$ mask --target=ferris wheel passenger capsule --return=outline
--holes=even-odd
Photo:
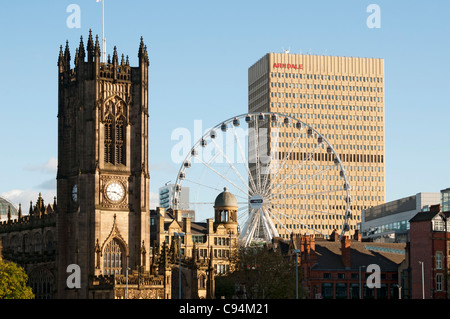
[[[265,120],[265,117],[263,113],[261,113],[258,115],[258,119],[262,121]]]
[[[191,166],[191,162],[189,161],[185,161],[183,165],[185,166],[183,167],[190,168]]]
[[[271,120],[275,122],[279,121],[278,120],[278,116],[276,114],[272,114],[271,116]]]
[[[245,121],[248,123],[252,122],[253,119],[252,118],[248,113],[246,117],[245,116]]]
[[[297,122],[296,124],[296,128],[300,130],[304,129],[303,128],[303,126],[301,122]]]
[[[180,172],[179,177],[179,179],[182,179],[180,180],[185,179],[185,173],[184,172]]]
[[[352,212],[349,210],[347,210],[346,213],[346,215],[348,219],[352,219]]]
[[[233,125],[235,126],[239,126],[240,124],[239,119],[235,118],[233,120]]]
[[[192,157],[193,156],[197,156],[198,154],[198,153],[197,149],[192,149],[191,152]]]
[[[201,141],[201,145],[202,147],[206,147],[207,143],[205,139],[202,139]]]
[[[307,132],[308,136],[311,136],[313,133],[312,128],[308,128]]]
[[[225,132],[227,131],[227,125],[224,123],[222,123],[221,128],[222,131]]]
[[[216,137],[216,133],[215,130],[212,130],[210,133],[210,137],[213,139],[217,138]]]
[[[285,117],[284,120],[284,124],[289,124],[290,122],[290,118],[289,117]]]
[[[330,154],[332,153],[332,149],[329,145],[327,148],[327,153]]]
[[[323,143],[323,137],[319,136],[321,137],[318,137],[318,143],[321,144]]]
[[[182,186],[179,184],[178,183],[175,187],[175,189],[177,192],[181,191]]]

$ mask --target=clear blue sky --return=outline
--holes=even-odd
[[[205,128],[247,111],[247,69],[266,53],[290,49],[291,53],[385,58],[386,162],[386,197],[388,201],[422,192],[437,192],[450,186],[450,103],[448,97],[450,89],[450,18],[450,2],[446,0],[418,1],[351,0],[293,1],[247,1],[190,1],[106,0],[105,19],[108,53],[116,44],[119,54],[129,55],[131,64],[136,65],[140,37],[145,38],[150,58],[150,155],[151,191],[155,193],[166,181],[175,180],[179,165],[172,163],[170,156],[171,148],[176,142],[171,140],[171,132],[178,127],[193,129],[194,120],[202,120]],[[7,196],[16,203],[21,202],[27,210],[30,200],[35,201],[40,191],[48,203],[56,193],[57,121],[57,59],[60,45],[69,40],[72,58],[82,36],[86,39],[90,29],[101,37],[101,4],[93,0],[44,0],[40,1],[3,1],[0,13],[1,104],[0,109],[0,195]],[[369,29],[365,20],[370,14],[365,9],[372,3],[379,5],[381,12],[381,29]],[[71,13],[65,11],[70,4],[77,4],[81,10],[81,28],[68,28],[66,21]]]

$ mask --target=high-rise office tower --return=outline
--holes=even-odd
[[[266,112],[283,114],[307,123],[330,143],[343,165],[350,189],[351,199],[351,216],[348,220],[348,234],[352,235],[360,222],[361,210],[385,202],[385,150],[384,59],[291,54],[287,53],[268,53],[248,69],[248,113]],[[342,180],[331,176],[323,176],[321,172],[330,168],[333,158],[325,155],[316,156],[314,147],[318,147],[317,141],[311,142],[302,139],[308,134],[301,134],[295,126],[278,122],[267,121],[263,124],[268,128],[269,146],[278,153],[278,166],[271,165],[269,175],[273,200],[272,204],[276,226],[280,236],[287,238],[291,232],[310,233],[316,231],[326,237],[336,230],[341,232],[343,215],[347,213],[342,194],[336,195],[334,191],[342,188]],[[302,157],[302,149],[306,155],[315,155],[310,158]],[[290,151],[295,144],[296,153]],[[284,227],[277,226],[281,220]]]

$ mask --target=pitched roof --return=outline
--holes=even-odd
[[[438,213],[439,212],[428,211],[426,212],[421,212],[417,213],[414,217],[409,220],[410,224],[412,222],[416,222],[432,220]]]
[[[385,243],[364,242],[354,241],[352,239],[350,247],[350,255],[351,269],[357,270],[361,266],[367,266],[371,264],[375,264],[379,265],[382,271],[393,271],[397,270],[398,266],[405,258],[405,250],[406,244],[402,243],[397,244]],[[315,270],[324,269],[334,270],[346,269],[342,260],[341,241],[335,241],[315,240],[315,250],[317,257],[317,263],[311,268]]]
[[[413,218],[409,220],[409,222],[413,222],[428,221],[432,220],[437,215],[441,213],[443,213],[448,219],[450,216],[450,212],[443,212],[431,211],[427,211],[425,212],[420,212],[416,214]]]

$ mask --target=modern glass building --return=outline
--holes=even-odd
[[[170,208],[174,208],[172,206],[175,193],[175,189],[176,185],[174,184],[167,184],[160,188],[159,189],[159,207],[165,208],[166,210]],[[189,210],[189,187],[183,187],[181,191],[180,202],[180,204],[179,209],[184,210]]]
[[[362,219],[360,227],[363,239],[370,239],[377,242],[404,242],[408,241],[409,231],[410,227],[409,222],[417,213],[428,210],[430,206],[435,205],[440,203],[440,193],[426,193],[422,192],[415,195],[403,198],[369,208],[362,211]]]
[[[441,199],[442,211],[445,212],[450,211],[450,188],[446,188],[448,189],[441,190]]]
[[[8,213],[9,209],[11,213],[11,218],[17,218],[18,214],[18,210],[12,202],[5,198],[0,196],[0,221],[3,221],[7,220]]]

